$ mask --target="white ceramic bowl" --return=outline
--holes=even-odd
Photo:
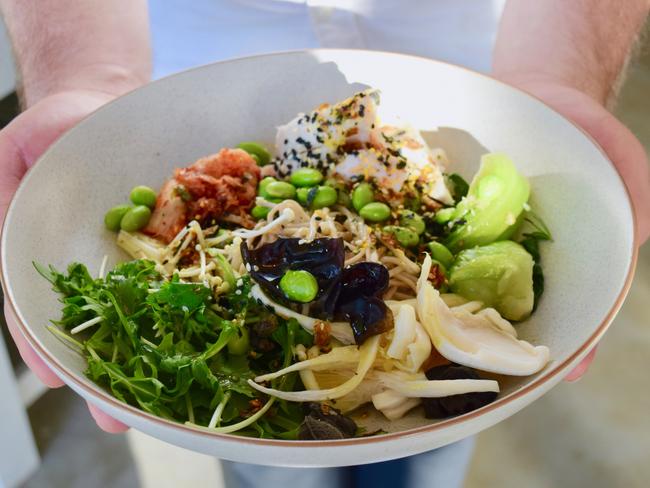
[[[14,309],[23,332],[38,353],[72,389],[122,422],[168,442],[226,459],[251,463],[296,466],[333,466],[366,463],[406,456],[438,447],[478,432],[517,412],[556,385],[602,336],[623,301],[631,281],[636,258],[633,215],[625,187],[605,154],[579,129],[539,101],[493,79],[459,67],[411,56],[350,50],[319,50],[252,57],[209,65],[160,80],[123,97],[97,111],[54,144],[26,176],[9,209],[2,233],[2,277],[7,302]],[[522,339],[551,347],[552,361],[542,372],[530,377],[514,378],[502,383],[502,392],[496,402],[466,415],[437,422],[425,420],[417,413],[389,426],[389,434],[348,440],[313,442],[262,440],[207,433],[155,417],[118,401],[84,377],[85,361],[45,330],[50,320],[60,317],[60,304],[48,285],[33,269],[32,260],[65,268],[72,260],[98,267],[105,253],[111,266],[125,257],[114,243],[115,235],[103,229],[102,217],[107,208],[127,200],[129,190],[136,184],[160,185],[174,168],[244,140],[274,141],[275,127],[324,102],[336,102],[369,85],[382,90],[382,105],[423,131],[431,145],[445,148],[456,170],[470,178],[477,169],[480,154],[488,150],[508,153],[532,184],[532,202],[552,231],[556,242],[541,246],[547,288],[533,317],[517,327]]]

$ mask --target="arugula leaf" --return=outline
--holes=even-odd
[[[200,284],[186,283],[182,283],[173,281],[163,285],[156,293],[150,295],[149,300],[161,305],[167,305],[169,309],[178,312],[189,315],[205,307],[205,303],[210,295],[210,289]]]
[[[270,312],[250,297],[251,282],[248,277],[242,278],[238,286],[215,300],[210,289],[201,284],[181,282],[178,276],[166,281],[155,270],[155,263],[147,260],[134,260],[117,266],[103,279],[93,279],[85,266],[73,262],[65,273],[33,263],[38,272],[45,277],[62,296],[63,310],[56,331],[57,336],[94,320],[88,328],[71,339],[82,351],[88,362],[86,375],[122,401],[159,416],[181,422],[189,421],[207,426],[216,408],[228,394],[229,399],[221,415],[221,424],[238,422],[250,414],[258,403],[259,393],[250,387],[246,381],[264,372],[271,365],[290,365],[293,348],[298,341],[310,344],[312,339],[295,321],[279,320],[279,332],[272,338],[280,346],[261,356],[231,355],[225,346],[246,324],[246,319]],[[239,433],[274,438],[292,438],[302,419],[301,406],[286,403],[271,410],[255,425]],[[296,374],[281,380],[283,387],[293,388],[299,379]]]
[[[91,287],[93,286],[94,282],[87,269],[83,264],[77,263],[71,263],[68,267],[68,272],[67,276],[57,271],[53,266],[49,266],[49,269],[33,261],[34,267],[44,278],[54,285],[54,289],[64,295],[81,295]]]

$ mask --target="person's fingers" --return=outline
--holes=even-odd
[[[631,131],[602,106],[589,96],[572,88],[556,85],[543,80],[530,84],[524,84],[520,87],[538,97],[586,131],[603,149],[616,168],[628,188],[637,219],[637,226],[640,245],[650,236],[650,167],[644,148]]]
[[[46,365],[29,344],[17,326],[16,320],[9,306],[5,303],[4,312],[7,325],[10,333],[24,362],[45,385],[51,388],[56,388],[64,385],[63,381]]]
[[[65,92],[44,99],[17,117],[0,132],[0,223],[2,223],[8,206],[25,172],[55,140],[85,116],[112,98],[111,95],[81,92]],[[50,387],[60,387],[64,383],[52,372],[31,347],[17,326],[16,319],[9,307],[5,305],[5,316],[10,333],[24,361],[43,383]]]
[[[565,377],[565,381],[570,382],[576,381],[582,377],[586,372],[590,366],[594,359],[597,351],[597,346],[595,346],[581,362]]]
[[[640,244],[646,241],[650,235],[650,166],[644,148],[632,132],[611,114],[603,110],[602,115],[598,116],[578,111],[573,118],[580,125],[599,143],[616,167],[627,187],[630,195],[637,219],[637,226]]]
[[[46,98],[17,117],[0,132],[0,201],[0,222],[4,221],[4,216],[10,201],[27,169],[32,166],[45,150],[65,132],[90,113],[111,99],[110,95],[82,92],[64,92]]]
[[[130,428],[125,424],[107,415],[97,407],[88,401],[87,405],[92,417],[100,428],[106,432],[115,434],[127,431]]]

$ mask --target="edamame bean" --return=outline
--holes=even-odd
[[[277,198],[285,200],[294,198],[296,195],[296,188],[289,183],[281,181],[276,181],[268,184],[265,189],[267,194],[272,198]]]
[[[258,194],[263,197],[265,198],[269,198],[270,197],[266,191],[266,189],[270,183],[277,181],[276,179],[270,176],[263,178],[258,185]]]
[[[366,220],[372,222],[382,222],[388,219],[391,214],[390,207],[384,203],[380,202],[371,202],[363,206],[359,212],[359,215]],[[353,196],[353,205],[354,203],[354,194]]]
[[[268,164],[271,160],[271,155],[265,146],[257,142],[242,142],[236,146],[241,149],[252,155],[256,156],[256,161],[260,166],[264,166]]]
[[[304,270],[288,270],[281,279],[279,285],[281,289],[289,300],[305,303],[313,301],[318,292],[318,284],[315,277],[309,272]]]
[[[441,263],[445,268],[449,268],[453,264],[454,258],[452,254],[442,243],[435,241],[430,241],[427,245],[431,255],[432,259],[433,259]]]
[[[394,235],[397,242],[401,245],[405,247],[412,247],[416,246],[419,242],[419,237],[416,232],[409,228],[397,226],[387,226],[382,229],[382,231]]]
[[[426,227],[425,223],[422,217],[416,213],[410,210],[406,210],[401,212],[399,221],[401,226],[408,228],[420,235],[425,231]]]
[[[323,179],[323,174],[317,170],[312,168],[300,168],[293,172],[290,177],[290,181],[294,186],[299,187],[311,187],[320,184]]]
[[[445,208],[440,210],[435,213],[434,219],[437,223],[442,224],[446,223],[453,218],[456,209],[452,207],[448,207],[450,208]]]
[[[368,204],[374,201],[374,192],[370,184],[365,182],[360,184],[352,191],[352,202],[353,206],[358,213],[361,209]]]
[[[129,211],[130,207],[129,205],[117,205],[109,210],[105,215],[104,220],[105,225],[108,230],[114,231],[118,231],[120,228],[120,223],[125,214]]]
[[[265,199],[270,202],[275,203],[280,203],[286,199],[282,198],[273,197],[268,193],[266,189],[270,183],[277,182],[276,178],[270,177],[266,177],[262,180],[261,180],[258,186],[258,194]]]
[[[130,232],[136,231],[146,226],[151,216],[151,211],[147,206],[139,205],[129,209],[121,220],[120,225],[121,229]]]
[[[144,205],[150,208],[154,207],[156,203],[157,194],[152,188],[142,185],[133,188],[130,194],[130,198],[132,202],[136,205]]]
[[[319,186],[315,194],[311,203],[310,208],[314,209],[318,209],[331,206],[335,204],[338,200],[338,196],[337,192],[334,188],[327,186]]]
[[[251,211],[251,215],[254,219],[258,220],[265,219],[270,211],[270,208],[265,206],[263,206],[257,205],[253,207]]]
[[[244,326],[238,329],[237,334],[230,338],[227,344],[227,348],[229,353],[233,355],[242,355],[248,352],[249,348],[250,348],[249,335],[247,328]]]
[[[298,188],[296,192],[296,197],[299,203],[304,206],[308,208],[318,189],[316,186],[311,188]]]

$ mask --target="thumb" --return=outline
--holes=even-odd
[[[90,113],[113,98],[108,94],[85,91],[68,91],[42,98],[39,102],[22,113],[0,131],[0,181],[0,221],[4,220],[4,216],[10,201],[25,173],[55,140]]]

